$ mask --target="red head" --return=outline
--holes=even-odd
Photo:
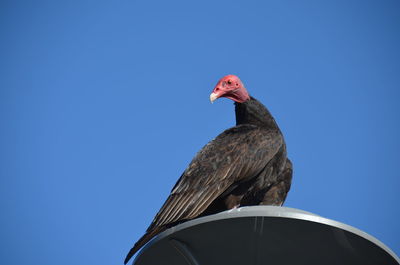
[[[237,76],[233,75],[228,75],[224,77],[218,82],[210,96],[210,101],[212,102],[218,98],[223,97],[225,97],[239,103],[242,103],[250,99],[250,97],[246,89],[241,81]]]

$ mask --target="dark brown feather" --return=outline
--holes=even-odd
[[[132,248],[125,259],[125,263],[144,245],[153,237],[164,230],[178,223],[208,214],[215,213],[238,206],[263,204],[282,205],[290,186],[292,171],[291,163],[286,157],[286,148],[283,137],[275,121],[267,109],[255,99],[251,99],[243,103],[236,103],[236,113],[237,125],[223,132],[201,149],[191,162],[173,188],[170,195],[155,217],[144,236]]]

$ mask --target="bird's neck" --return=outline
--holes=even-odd
[[[279,128],[271,114],[264,105],[257,100],[251,96],[250,100],[240,103],[235,102],[236,125],[245,124],[251,124],[272,129],[279,129]]]

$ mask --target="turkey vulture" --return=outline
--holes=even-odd
[[[168,228],[180,223],[197,217],[215,213],[241,206],[258,205],[282,205],[290,188],[292,176],[292,164],[287,157],[285,141],[282,134],[270,112],[257,100],[249,95],[241,80],[237,76],[229,75],[222,78],[217,84],[210,96],[211,103],[219,97],[225,97],[235,101],[236,126],[224,131],[200,150],[183,173],[175,185],[166,201],[157,214],[146,232],[135,244],[128,254],[124,262],[126,264],[133,255],[154,236]]]

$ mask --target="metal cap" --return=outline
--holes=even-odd
[[[296,209],[284,207],[266,206],[250,206],[223,212],[189,221],[168,229],[149,242],[139,253],[132,264],[139,265],[156,265],[161,264],[180,265],[263,264],[322,264],[329,265],[333,264],[388,265],[400,265],[400,260],[390,249],[377,239],[351,226]]]

